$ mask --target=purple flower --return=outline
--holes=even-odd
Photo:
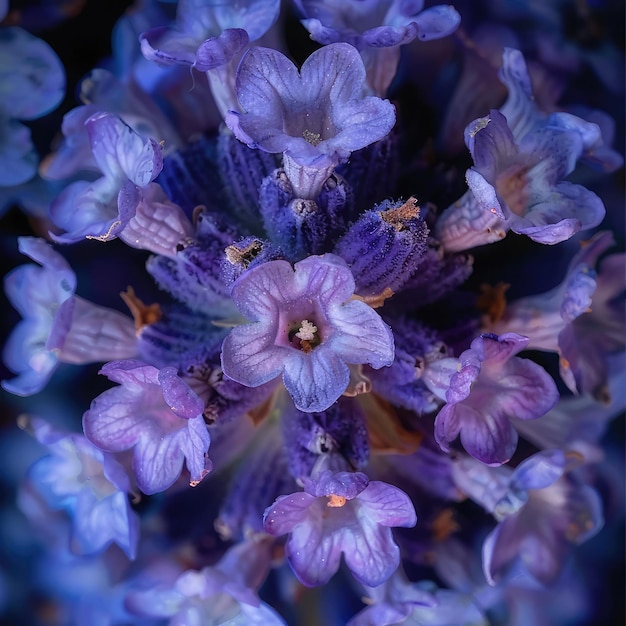
[[[432,364],[441,368],[442,378],[449,381],[449,385],[435,379],[427,383],[431,391],[446,401],[446,405],[439,411],[435,421],[435,438],[444,451],[448,451],[450,443],[459,435],[463,446],[473,457],[489,465],[499,465],[507,462],[516,450],[518,435],[509,418],[534,419],[543,415],[555,405],[559,396],[555,383],[541,367],[532,361],[514,356],[526,347],[528,338],[513,333],[501,335],[484,334],[474,340],[469,349],[460,355],[457,366],[453,367],[455,359],[440,359]],[[449,368],[443,368],[449,362]]]
[[[104,550],[111,542],[117,543],[130,558],[134,558],[139,534],[139,519],[132,510],[129,501],[130,483],[122,467],[112,455],[103,452],[94,446],[82,435],[59,432],[42,420],[33,417],[30,424],[38,441],[49,448],[50,454],[37,461],[30,469],[29,481],[52,509],[63,509],[72,517],[72,549],[79,554],[90,554]]]
[[[410,43],[416,38],[425,41],[442,38],[452,33],[459,25],[461,17],[451,5],[438,5],[424,10],[424,0],[413,0],[409,2],[402,0],[297,0],[297,4],[306,19],[301,20],[313,40],[325,45],[338,42],[347,42],[361,51],[368,70],[368,82],[376,94],[381,95],[385,93],[395,74],[400,55],[399,46]]]
[[[516,142],[503,114],[493,109],[487,118],[483,118],[468,127],[469,145],[475,166],[466,172],[466,180],[476,201],[484,212],[490,212],[501,220],[501,229],[510,229],[519,234],[525,234],[535,241],[547,244],[556,244],[569,238],[576,232],[596,226],[603,218],[605,212],[602,200],[585,188],[562,180],[573,171],[577,159],[582,155],[583,145],[578,131],[548,125],[525,135],[520,141]]]
[[[27,396],[38,392],[45,386],[59,362],[80,364],[134,356],[136,351],[135,326],[130,318],[114,310],[98,306],[74,295],[76,277],[64,258],[42,239],[23,237],[19,239],[19,251],[41,264],[42,268],[31,264],[20,266],[5,277],[5,291],[9,300],[23,317],[5,344],[3,358],[8,367],[19,375],[16,379],[2,382],[3,388],[12,393]]]
[[[417,521],[414,508],[407,495],[397,488],[382,482],[368,480],[365,474],[357,473],[324,471],[317,478],[305,479],[305,491],[280,497],[264,513],[265,531],[274,536],[289,534],[286,546],[287,558],[295,574],[304,585],[314,586],[326,583],[338,570],[342,553],[348,567],[359,582],[371,586],[379,585],[392,575],[400,563],[399,549],[393,540],[391,530],[392,526],[413,527]]]
[[[486,580],[495,585],[495,577],[519,558],[530,574],[541,583],[547,585],[555,581],[572,544],[581,544],[596,534],[603,525],[602,506],[598,495],[594,489],[582,484],[567,472],[571,460],[561,450],[548,450],[536,454],[521,463],[511,476],[508,493],[496,504],[495,513],[502,520],[486,539],[483,545],[483,566]]]
[[[297,0],[297,4],[307,18],[301,21],[311,34],[311,38],[323,44],[339,42],[347,42],[360,49],[367,47],[390,47],[406,44],[417,38],[426,41],[443,37],[454,31],[460,22],[460,14],[450,5],[438,5],[424,10],[422,0],[407,2],[399,0],[332,0],[328,1],[312,0]]]
[[[418,583],[411,583],[399,568],[392,577],[379,586],[367,588],[367,607],[350,619],[347,626],[387,626],[403,624],[407,626],[486,626],[487,623],[481,612],[473,602],[470,594],[457,592],[444,589],[438,589],[435,584],[429,581],[422,581]]]
[[[255,41],[264,35],[278,18],[281,0],[246,0],[239,2],[215,2],[211,0],[181,0],[178,4],[175,28],[156,28],[140,34],[141,50],[145,57],[160,64],[189,66],[206,73],[214,100],[223,117],[229,109],[237,108],[234,92],[235,74],[242,53],[251,41]]]
[[[222,349],[222,367],[225,375],[248,387],[257,387],[281,375],[286,388],[298,409],[307,412],[326,411],[346,390],[350,380],[350,364],[367,364],[376,369],[391,365],[394,353],[393,337],[389,328],[370,306],[361,301],[350,299],[354,291],[354,278],[342,259],[332,254],[305,258],[293,267],[287,261],[277,260],[254,267],[242,275],[233,285],[232,298],[242,314],[253,323],[234,328],[224,341]]]
[[[375,97],[363,97],[365,70],[358,52],[349,44],[332,44],[316,51],[303,63],[300,73],[288,58],[275,50],[257,47],[249,50],[242,60],[237,74],[236,91],[243,113],[229,111],[225,121],[237,138],[253,148],[259,148],[267,152],[284,154],[284,168],[298,198],[315,198],[336,165],[350,154],[382,138],[389,133],[395,122],[395,109],[388,101]]]
[[[493,109],[488,116],[472,121],[465,130],[465,142],[474,160],[474,166],[465,173],[470,191],[443,213],[437,224],[436,234],[448,251],[457,251],[497,241],[505,237],[508,230],[525,235],[538,242],[552,245],[568,239],[576,232],[594,227],[604,218],[605,208],[600,198],[584,187],[562,180],[574,170],[578,160],[597,151],[601,143],[601,133],[597,125],[567,113],[546,114],[538,110],[532,96],[531,86],[523,56],[517,50],[505,48],[500,79],[509,89],[509,98],[499,111]]]
[[[16,120],[30,121],[41,117],[57,107],[63,98],[65,91],[65,75],[62,63],[47,43],[22,29],[3,26],[0,31],[0,105],[0,187],[19,185],[34,177],[37,173],[38,157],[29,128]]]
[[[255,626],[283,626],[284,622],[270,606],[262,602],[255,592],[263,581],[269,568],[271,556],[271,544],[265,534],[240,543],[229,549],[215,565],[198,570],[186,570],[173,581],[154,581],[150,588],[130,591],[125,601],[129,611],[136,616],[152,618],[169,618],[170,626],[181,625],[238,624]]]
[[[595,235],[575,256],[570,263],[567,274],[562,283],[548,292],[519,299],[508,306],[502,318],[488,327],[491,332],[517,332],[529,337],[528,348],[556,352],[560,355],[559,367],[562,379],[573,393],[583,391],[593,393],[600,401],[607,382],[606,358],[610,353],[620,351],[624,345],[624,314],[617,300],[623,299],[624,281],[624,255],[613,255],[603,259],[599,275],[595,269],[598,259],[613,243],[613,236],[605,231]]]
[[[76,242],[86,237],[104,241],[112,239],[134,215],[136,207],[142,197],[142,189],[155,179],[162,169],[161,147],[152,139],[144,140],[118,117],[104,113],[99,113],[89,118],[85,123],[88,132],[94,159],[103,176],[94,182],[78,181],[70,184],[50,208],[50,215],[55,224],[68,232],[64,235],[54,236],[56,240],[66,243]]]
[[[94,400],[83,418],[83,426],[86,437],[101,449],[112,452],[133,451],[133,468],[139,488],[147,495],[164,491],[178,479],[185,461],[190,474],[190,485],[195,486],[208,474],[212,466],[207,454],[210,442],[210,437],[202,416],[204,405],[202,401],[176,373],[175,367],[166,367],[160,370],[137,361],[130,360],[112,362],[105,365],[100,372],[121,386],[105,391]]]

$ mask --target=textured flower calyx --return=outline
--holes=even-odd
[[[297,408],[306,412],[324,411],[344,393],[351,379],[348,364],[367,364],[376,369],[389,365],[393,362],[394,346],[391,330],[371,307],[363,302],[350,299],[354,291],[354,280],[344,261],[334,254],[307,257],[293,268],[287,261],[275,260],[255,267],[244,273],[233,285],[232,297],[239,310],[251,323],[234,328],[224,341],[222,349],[222,367],[225,375],[248,387],[257,387],[282,375],[283,381]]]

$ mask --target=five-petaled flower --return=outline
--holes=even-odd
[[[391,526],[413,527],[417,522],[414,507],[407,495],[396,487],[380,481],[370,481],[364,473],[336,472],[325,470],[316,478],[304,479],[304,492],[281,496],[264,512],[265,531],[274,536],[290,533],[286,546],[288,560],[300,582],[308,586],[326,584],[338,569],[342,552],[349,568],[358,581],[369,586],[379,585],[392,575],[400,563],[399,550],[392,537]]]
[[[376,369],[390,365],[394,355],[393,337],[390,329],[370,306],[359,300],[351,300],[354,290],[354,280],[349,269],[339,256],[328,254],[320,256],[311,256],[295,264],[294,268],[286,261],[279,260],[267,262],[244,273],[233,285],[232,298],[242,314],[252,322],[234,328],[224,340],[221,357],[223,372],[230,378],[248,387],[257,387],[282,375],[283,382],[298,409],[307,412],[325,411],[346,391],[350,378],[349,364],[367,364]]]
[[[276,50],[257,47],[247,52],[239,67],[236,84],[237,97],[244,113],[230,111],[224,120],[238,139],[250,146],[272,153],[283,153],[285,170],[298,198],[316,198],[333,168],[352,153],[386,136],[395,124],[395,110],[390,101],[371,96],[363,97],[365,69],[357,50],[348,44],[336,43],[314,52],[304,63],[299,71],[289,59]]]

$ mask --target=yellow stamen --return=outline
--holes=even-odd
[[[334,494],[329,496],[327,496],[329,501],[328,500],[327,506],[333,508],[338,508],[343,507],[346,503],[347,499],[345,497]]]
[[[146,305],[136,296],[133,288],[129,285],[126,292],[121,292],[120,296],[129,309],[135,321],[136,332],[138,333],[146,326],[155,323],[163,316],[159,304],[155,303],[150,305]]]

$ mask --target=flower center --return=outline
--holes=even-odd
[[[505,201],[510,210],[518,216],[522,216],[526,213],[528,196],[527,185],[528,187],[528,179],[527,174],[530,167],[517,164],[508,168],[498,176],[496,183],[496,189],[498,193]]]
[[[309,143],[314,146],[316,146],[320,143],[322,139],[320,134],[309,130],[305,129],[302,134],[303,138]]]
[[[343,507],[346,503],[347,499],[341,495],[332,494],[326,497],[328,498],[327,506],[333,508],[339,508]]]
[[[321,343],[321,338],[319,334],[317,326],[312,322],[304,318],[302,321],[290,324],[289,329],[289,341],[292,346],[306,353],[310,352]]]

